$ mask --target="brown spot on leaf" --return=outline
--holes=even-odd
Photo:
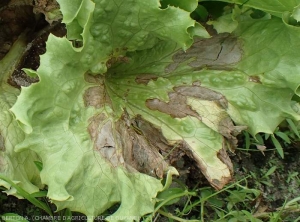
[[[84,78],[86,82],[93,83],[97,83],[97,84],[101,85],[105,84],[103,82],[103,78],[98,75],[94,76],[96,75],[90,75],[92,74],[85,73]]]
[[[144,135],[150,135],[152,136],[148,136],[149,141],[154,145],[159,148],[159,150],[167,152],[173,146],[170,146],[167,140],[162,134],[161,130],[149,122],[145,120],[139,115],[132,120],[131,124],[135,127],[139,129],[142,133]]]
[[[96,83],[99,85],[97,86],[91,87],[86,90],[84,96],[83,96],[85,104],[85,106],[94,106],[95,108],[99,108],[103,107],[106,104],[111,104],[110,98],[109,97],[106,92],[104,83],[102,78],[96,77],[89,75],[85,75],[85,79],[87,82]]]
[[[97,108],[99,108],[103,107],[105,103],[109,98],[105,95],[104,91],[103,86],[94,86],[96,87],[91,87],[86,90],[84,96],[85,106],[93,106]]]
[[[213,179],[211,184],[218,190],[220,190],[219,187],[221,187],[223,182],[216,179]]]
[[[180,86],[174,88],[174,91],[181,95],[186,96],[198,98],[202,100],[215,101],[217,101],[222,107],[226,109],[228,105],[228,102],[224,96],[220,93],[204,87],[198,86]]]
[[[135,80],[137,82],[135,83],[147,85],[149,82],[149,81],[153,80],[157,80],[158,76],[157,76],[153,74],[141,74],[137,76]]]
[[[186,96],[180,95],[180,94],[176,92],[172,92],[170,93],[169,94],[169,102],[165,102],[158,99],[149,99],[146,101],[146,105],[149,109],[153,110],[157,110],[164,113],[169,114],[171,117],[176,118],[183,118],[187,116],[193,116],[201,120],[201,118],[196,111],[193,110],[186,102]]]
[[[201,82],[200,81],[196,81],[191,84],[194,86],[201,86]]]
[[[112,53],[111,57],[106,63],[107,68],[109,68],[115,64],[120,63],[127,63],[129,62],[129,58],[125,56],[119,56],[115,57]]]
[[[91,136],[92,140],[96,140],[95,139],[97,136],[98,130],[100,123],[102,123],[106,118],[107,117],[103,114],[99,114],[99,115],[94,116],[90,119],[90,123],[88,129],[89,133]]]
[[[166,161],[167,159],[169,163],[172,164],[179,160],[185,154],[182,150],[182,146],[181,142],[178,142],[172,145],[170,145],[166,138],[163,135],[160,129],[149,122],[145,120],[139,115],[132,120],[131,124],[135,127],[139,129],[142,135],[144,135],[147,139],[154,147],[158,148],[159,152],[160,152]]]
[[[2,135],[0,133],[0,151],[4,151],[3,152],[6,150],[5,145],[5,141]]]
[[[185,61],[189,60],[191,61],[187,64],[197,70],[206,67],[210,67],[218,70],[218,67],[222,67],[223,70],[225,66],[226,68],[240,61],[242,57],[242,52],[241,47],[237,40],[234,36],[227,34],[220,34],[208,39],[197,39],[193,45],[185,52],[181,50],[173,56],[173,63],[166,67],[165,72],[169,73],[177,69],[180,64]]]
[[[260,77],[258,76],[249,76],[248,81],[251,82],[257,83],[261,84]]]
[[[129,119],[125,112],[123,116],[123,121],[118,121],[116,129],[117,129],[119,133],[119,137],[122,138],[123,155],[124,157],[125,163],[129,165],[140,172],[153,176],[157,177],[162,178],[164,174],[168,167],[168,165],[159,151],[156,146],[149,141],[149,137],[154,137],[151,135],[144,135],[142,131],[131,124],[135,122],[140,120]]]
[[[123,164],[124,162],[122,154],[118,152],[117,148],[113,134],[112,122],[111,121],[107,121],[101,128],[100,132],[99,132],[95,141],[95,146],[96,150],[98,150],[103,157],[110,161],[111,164],[115,167],[116,167]]]
[[[118,148],[113,134],[113,126],[112,128],[113,123],[109,120],[108,120],[104,114],[99,115],[91,118],[88,130],[94,143],[94,150],[99,152],[102,156],[104,158],[108,161],[110,162],[113,167],[117,167],[124,164],[124,160],[121,152]]]
[[[139,131],[136,127],[131,124],[134,122],[139,122],[141,119],[136,120],[130,119],[126,113],[115,123],[108,119],[105,114],[100,114],[91,118],[88,130],[94,144],[94,150],[97,152],[110,163],[113,167],[124,166],[131,172],[139,172],[147,174],[154,177],[162,178],[168,167],[167,163],[159,152],[156,146],[151,143],[148,139],[149,135],[145,135]]]

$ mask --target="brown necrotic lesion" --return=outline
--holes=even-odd
[[[229,34],[220,34],[208,39],[196,39],[194,43],[187,51],[179,50],[173,57],[173,63],[166,67],[165,72],[170,73],[174,71],[179,67],[181,63],[186,62],[189,64],[187,65],[191,67],[195,70],[200,70],[206,67],[213,69],[230,69],[232,65],[238,63],[242,58],[243,53],[242,52],[241,46],[237,38]]]
[[[153,140],[154,136],[147,133],[152,132],[156,132],[158,137],[163,137],[159,131],[155,131],[154,127],[150,125],[140,117],[130,119],[125,111],[123,115],[116,123],[108,119],[106,115],[102,113],[91,118],[88,130],[94,145],[94,151],[101,155],[113,168],[120,167],[124,167],[130,172],[139,172],[147,174],[154,177],[162,178],[164,174],[167,170],[169,165],[166,161],[161,153],[160,149],[165,149],[166,151],[170,149],[166,141],[161,140],[159,144],[158,138]]]
[[[1,151],[5,152],[6,148],[5,147],[5,141],[4,137],[0,134],[0,151]]]
[[[162,100],[156,98],[154,99],[150,99],[146,100],[146,105],[149,109],[154,110],[160,111],[160,112],[168,114],[172,117],[175,118],[183,118],[189,116],[193,116],[201,120],[201,118],[196,111],[193,110],[186,102],[186,97],[179,94],[175,92],[171,92],[173,93],[169,93],[169,100],[168,102],[160,101]]]
[[[162,101],[156,98],[146,100],[146,106],[150,109],[159,111],[163,113],[169,114],[172,118],[183,118],[189,116],[195,117],[201,121],[201,116],[187,104],[187,97],[193,97],[202,100],[213,101],[217,102],[220,106],[226,109],[228,103],[225,97],[221,94],[217,92],[207,88],[195,85],[193,86],[182,86],[174,87],[174,92],[171,92],[168,94],[169,98],[168,102]]]

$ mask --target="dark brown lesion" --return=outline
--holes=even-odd
[[[107,119],[106,115],[102,113],[93,117],[90,119],[90,123],[88,127],[88,131],[90,135],[94,145],[93,148],[94,151],[99,153],[105,160],[111,164],[111,166],[115,168],[121,166],[125,166],[124,161],[121,150],[118,147],[118,141],[116,141],[116,139],[114,135],[113,123],[111,120]]]
[[[196,84],[193,84],[193,86],[182,86],[174,87],[174,91],[181,95],[185,96],[194,97],[203,100],[212,101],[216,101],[222,108],[227,109],[228,105],[228,102],[226,98],[220,93],[205,87],[203,87],[198,84],[201,84],[197,82]]]
[[[153,145],[159,152],[169,164],[173,166],[177,161],[181,159],[181,157],[185,155],[185,152],[183,148],[183,142],[181,141],[177,141],[172,144],[164,137],[162,132],[161,129],[155,126],[151,123],[142,118],[142,116],[138,115],[132,119],[131,124],[133,127],[138,129],[141,135],[142,135],[148,139],[146,140]]]
[[[130,61],[128,57],[121,55],[114,55],[114,53],[111,53],[110,57],[109,55],[110,58],[106,63],[107,68],[109,68],[116,64],[121,63],[129,63],[129,61]],[[119,52],[119,51],[117,48],[115,51]],[[124,54],[127,52],[123,52]]]
[[[200,120],[201,120],[201,118],[198,113],[194,110],[188,105],[187,104],[187,97],[176,92],[172,92],[168,94],[169,98],[169,102],[162,101],[159,99],[150,99],[146,100],[146,105],[149,109],[154,110],[156,110],[169,115],[174,118],[183,118],[189,116],[193,116]]]
[[[216,35],[211,38],[207,39],[196,39],[194,43],[187,51],[179,50],[173,57],[173,63],[166,67],[165,72],[168,73],[175,71],[179,67],[181,63],[188,61],[188,66],[195,70],[199,70],[204,68],[217,69],[230,69],[231,66],[237,63],[241,60],[243,54],[242,51],[241,46],[236,37],[232,35],[228,34],[219,34],[221,35]]]
[[[5,147],[5,141],[4,137],[0,134],[0,152],[3,151],[1,152],[5,152],[6,148]]]
[[[139,84],[147,85],[151,80],[156,81],[158,78],[158,76],[150,73],[149,74],[147,73],[142,73],[144,74],[140,74],[136,77],[135,81],[138,85]]]
[[[218,103],[222,108],[227,109],[228,103],[226,99],[222,94],[207,88],[203,87],[198,84],[195,84],[191,86],[179,86],[173,88],[174,92],[168,93],[169,98],[169,102],[162,101],[156,98],[146,100],[146,106],[152,110],[156,110],[169,115],[174,118],[183,118],[189,116],[195,117],[201,121],[201,116],[187,104],[187,97],[192,97],[197,98],[201,100],[214,101]]]
[[[260,77],[258,76],[249,76],[248,81],[250,82],[262,84],[261,80],[260,82]]]
[[[119,121],[114,122],[107,117],[104,113],[96,115],[89,120],[88,130],[94,145],[94,151],[99,153],[113,168],[118,167],[125,167],[130,172],[140,172],[158,178],[163,178],[168,169],[169,165],[173,164],[184,155],[185,155],[180,144],[175,145],[170,145],[166,138],[162,134],[161,130],[139,116],[132,118],[129,117],[125,110]]]
[[[160,152],[161,146],[157,146],[157,144],[149,137],[153,138],[155,135],[145,134],[147,132],[142,129],[138,127],[144,120],[140,118],[132,118],[131,120],[125,112],[121,119],[116,123],[116,128],[118,132],[119,137],[121,141],[122,150],[125,163],[131,167],[142,173],[144,173],[154,177],[162,178],[167,170],[169,165]],[[163,135],[157,135],[157,136],[161,137]]]
[[[160,128],[147,121],[140,115],[130,118],[125,109],[121,118],[116,122],[110,121],[104,113],[100,114],[90,119],[90,124],[88,129],[94,144],[94,150],[100,154],[113,167],[124,167],[130,172],[138,172],[162,179],[170,166],[177,166],[185,158],[189,157],[205,175],[207,166],[184,140],[175,141],[169,142],[164,136]],[[228,140],[224,138],[224,142],[221,150],[216,154],[221,161],[227,166],[232,174],[232,164],[226,150]],[[219,181],[208,178],[211,185],[217,189],[220,189],[231,180],[231,176],[226,176]],[[228,137],[234,136],[231,131],[222,133]],[[189,172],[187,168],[185,174]]]
[[[88,88],[85,92],[83,97],[84,99],[85,106],[92,106],[98,109],[103,107],[107,104],[110,104],[110,99],[108,95],[105,90],[104,86],[102,85],[98,85],[100,86],[96,86]]]
[[[93,86],[85,90],[83,97],[84,103],[86,107],[91,106],[92,106],[98,109],[103,107],[106,105],[110,105],[111,107],[111,100],[108,94],[106,89],[104,77],[100,75],[95,75],[97,76],[91,75],[86,73],[84,77],[86,82],[95,84],[95,86]]]

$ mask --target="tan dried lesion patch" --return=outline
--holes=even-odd
[[[172,118],[183,118],[189,116],[195,117],[201,121],[202,117],[187,103],[187,98],[190,97],[198,98],[198,99],[210,101],[214,101],[224,108],[227,108],[228,103],[225,97],[221,94],[210,89],[196,85],[194,86],[179,86],[173,88],[174,92],[168,93],[169,99],[168,103],[156,98],[146,100],[146,106],[150,109],[159,111],[163,113],[169,114]]]
[[[104,89],[104,86],[96,86],[88,88],[85,92],[84,97],[85,106],[92,106],[96,108],[101,108],[110,100]]]
[[[224,96],[220,93],[205,87],[203,87],[197,84],[198,85],[188,86],[179,86],[174,88],[174,91],[181,95],[185,96],[194,97],[203,100],[211,101],[215,101],[220,104],[220,106],[224,108],[225,109],[227,109],[228,103],[228,102]]]
[[[3,151],[1,152],[5,152],[6,148],[5,147],[5,141],[4,137],[0,134],[0,152]]]
[[[135,82],[139,84],[147,85],[151,80],[155,80],[154,81],[158,79],[158,76],[157,75],[144,73],[145,74],[140,74],[136,77]]]
[[[124,165],[124,160],[122,154],[122,153],[118,148],[116,141],[116,139],[114,136],[113,127],[113,123],[110,119],[109,120],[105,114],[100,114],[96,116],[95,116],[90,119],[90,123],[88,129],[88,131],[91,136],[94,146],[94,151],[99,152],[103,158],[110,162],[113,167],[116,167]]]
[[[114,122],[108,118],[105,114],[100,114],[91,118],[88,130],[94,145],[94,151],[97,152],[113,166],[111,167],[124,167],[131,172],[139,172],[147,174],[154,177],[162,178],[167,170],[169,165],[160,152],[158,147],[154,144],[155,140],[148,140],[153,135],[146,135],[145,126],[142,131],[139,127],[144,120],[140,118],[134,119],[130,119],[125,111],[123,115],[117,122]],[[162,147],[161,143],[160,147]]]
[[[85,77],[85,81],[94,85],[86,90],[83,97],[85,106],[92,106],[100,110],[104,108],[104,112],[90,118],[88,130],[94,145],[94,151],[98,153],[111,164],[112,167],[124,167],[131,172],[139,172],[147,174],[154,177],[162,178],[169,168],[170,163],[174,162],[184,154],[180,149],[173,149],[172,153],[170,153],[173,147],[164,137],[161,131],[150,123],[145,120],[140,116],[137,116],[130,118],[125,109],[119,120],[115,121],[111,119],[105,111],[105,107],[112,106],[106,90],[103,77],[99,76],[92,76],[87,74]],[[155,80],[156,76],[140,76],[139,83],[146,84],[151,80]],[[165,160],[164,156],[168,156]]]
[[[261,80],[260,82],[260,77],[258,76],[249,76],[248,81],[251,82],[262,84]]]
[[[92,76],[87,74],[86,76],[85,74],[85,81],[92,83],[96,85],[91,87],[86,90],[83,96],[84,102],[86,107],[91,106],[92,106],[98,109],[103,107],[107,104],[111,104],[111,101],[108,94],[107,94],[104,83],[104,79],[101,77]]]
[[[209,67],[217,70],[219,66],[224,70],[225,68],[235,64],[241,60],[242,56],[242,51],[241,46],[236,37],[228,34],[221,34],[208,39],[196,39],[194,43],[186,52],[181,50],[173,56],[173,63],[166,67],[165,72],[168,73],[175,71],[179,67],[182,62],[188,61],[188,65],[196,70],[201,69],[205,67]]]
[[[140,117],[137,117],[130,119],[125,112],[121,120],[117,122],[116,128],[118,132],[121,139],[123,149],[123,156],[125,161],[128,165],[142,173],[144,173],[155,177],[162,178],[167,170],[169,165],[160,152],[161,146],[157,146],[157,144],[149,138],[153,138],[154,135],[149,134],[144,128],[140,128],[141,124],[147,122]],[[162,134],[156,136],[162,137]],[[149,127],[151,125],[149,122]]]
[[[193,116],[201,120],[201,118],[198,114],[198,113],[193,110],[186,102],[186,97],[176,92],[172,92],[168,94],[169,96],[169,102],[165,102],[158,99],[150,99],[146,100],[146,105],[149,109],[154,110],[160,111],[160,112],[168,114],[172,117],[175,118],[183,118],[189,116]]]

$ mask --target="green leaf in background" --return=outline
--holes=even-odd
[[[49,205],[48,205],[42,201],[41,201],[38,199],[36,199],[36,195],[38,196],[40,195],[45,196],[45,192],[36,192],[31,194],[29,193],[21,187],[16,184],[11,180],[7,177],[0,174],[1,181],[2,180],[6,182],[12,187],[17,190],[16,191],[17,195],[15,196],[19,196],[26,199],[37,207],[42,209],[46,212],[51,216],[53,215]]]
[[[92,1],[88,0],[73,0],[71,1],[57,1],[60,5],[60,10],[62,11],[63,15],[63,22],[66,24],[68,39],[73,40],[82,40],[82,33],[90,16],[94,9],[94,4]]]
[[[10,51],[0,62],[0,139],[0,173],[14,181],[19,186],[28,192],[31,193],[38,191],[41,185],[38,171],[33,162],[38,159],[37,155],[33,152],[28,150],[23,152],[18,152],[14,149],[16,145],[24,140],[25,136],[24,132],[19,127],[17,122],[9,110],[15,102],[20,91],[7,83],[16,66],[21,58],[22,54],[26,48],[24,36],[21,36],[15,43]],[[7,189],[6,193],[16,195],[16,190],[8,183],[0,179],[0,185],[6,187]]]
[[[284,152],[283,149],[281,145],[274,135],[271,135],[271,139],[277,151],[283,160],[284,156]]]
[[[300,2],[299,5],[297,5],[294,9],[292,13],[292,17],[298,22],[300,21]]]
[[[226,32],[231,33],[236,29],[238,25],[238,21],[237,21],[233,19],[233,15],[231,13],[229,14],[223,15],[216,20],[214,21],[209,21],[208,23],[209,25],[213,25],[214,29],[219,33],[224,33]]]
[[[195,10],[198,5],[198,1],[196,0],[187,0],[183,1],[179,0],[161,0],[160,3],[162,8],[166,8],[169,6],[167,5],[178,7],[185,10],[185,11],[192,12]]]
[[[222,15],[214,20],[208,21],[207,24],[213,25],[214,29],[220,34],[221,33],[231,33],[236,30],[237,27],[239,22],[243,22],[257,20],[263,20],[270,19],[271,15],[267,13],[251,8],[246,6],[242,6],[234,5],[235,6],[230,6],[224,7],[223,11],[223,15]]]
[[[298,0],[263,0],[265,1],[257,0],[219,0],[219,1],[237,4],[247,6],[264,11],[273,15],[281,18],[283,13],[286,12],[293,12],[295,7],[297,7],[300,5],[300,1]],[[205,0],[208,1],[217,1],[215,0]]]

